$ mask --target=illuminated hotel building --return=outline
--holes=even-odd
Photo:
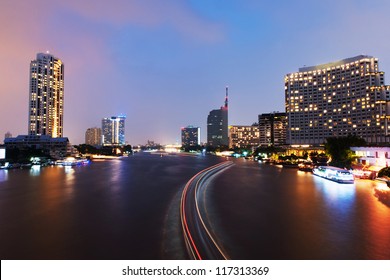
[[[207,144],[210,146],[229,146],[228,133],[228,89],[226,86],[226,91],[225,104],[220,109],[212,110],[209,114],[207,120]]]
[[[384,84],[384,72],[379,72],[378,59],[370,56],[361,55],[356,57],[349,58],[336,62],[316,66],[300,68],[298,72],[285,75],[285,101],[288,120],[287,139],[287,144],[307,144],[316,145],[323,144],[328,137],[354,135],[364,138],[369,143],[386,143],[386,137],[389,131],[390,87]]]
[[[181,137],[182,145],[185,146],[191,146],[200,145],[200,127],[187,126],[187,127],[181,129]]]
[[[244,148],[257,147],[259,144],[259,128],[257,125],[247,126],[241,126],[236,125],[232,126],[229,126],[229,148]]]
[[[29,118],[28,131],[29,135],[47,135],[54,138],[63,136],[63,123],[64,89],[64,65],[61,60],[48,53],[38,53],[36,60],[31,61],[30,66],[29,102]]]
[[[101,128],[93,127],[94,128],[89,128],[86,130],[85,137],[85,144],[91,145],[93,146],[97,146],[101,145],[102,141],[102,130]]]
[[[274,112],[272,113],[260,114],[258,118],[259,122],[259,131],[260,135],[259,140],[259,144],[262,146],[281,146],[286,144],[287,119],[286,113],[278,112]]]
[[[125,145],[125,121],[126,117],[124,116],[114,116],[110,118],[103,118],[102,123],[103,145]]]

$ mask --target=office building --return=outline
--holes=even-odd
[[[354,135],[364,138],[369,143],[378,144],[388,142],[390,98],[390,87],[385,85],[384,72],[379,71],[378,59],[371,56],[362,55],[335,62],[316,66],[300,68],[298,72],[285,75],[285,101],[288,120],[287,140],[288,144],[300,144],[318,145],[323,144],[328,137]]]
[[[124,116],[113,116],[109,118],[103,118],[102,123],[103,145],[108,145],[108,146],[112,145],[114,146],[121,145],[125,145],[125,121],[126,117]]]
[[[85,137],[85,144],[91,145],[94,146],[100,146],[102,143],[102,130],[101,128],[93,127],[94,128],[89,128],[86,130]]]
[[[259,136],[260,138],[259,128],[257,124],[255,125],[249,126],[237,125],[233,125],[229,126],[229,148],[250,148],[259,146]]]
[[[181,129],[181,136],[182,146],[193,146],[200,145],[200,127],[188,126]]]
[[[38,53],[36,59],[30,62],[30,68],[29,99],[29,112],[28,135],[48,135],[54,138],[63,136],[64,83],[64,65],[61,60],[48,53]]]
[[[219,109],[213,110],[209,113],[207,120],[207,144],[210,146],[229,146],[228,133],[228,89],[226,86],[226,93],[224,106]]]
[[[260,114],[258,118],[259,122],[259,145],[264,146],[281,146],[286,144],[287,119],[286,113],[280,112],[275,112],[271,113]]]

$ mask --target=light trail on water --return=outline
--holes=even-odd
[[[218,174],[226,170],[235,164],[229,161],[220,163],[200,171],[189,180],[183,189],[180,206],[180,213],[184,239],[189,255],[193,259],[201,260],[204,259],[229,259],[224,252],[223,252],[208,228],[207,227],[202,217],[198,201],[198,191]]]

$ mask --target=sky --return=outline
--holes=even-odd
[[[101,127],[101,118],[126,114],[126,141],[132,145],[144,144],[149,140],[162,144],[180,143],[180,128],[190,125],[201,127],[202,142],[206,140],[207,118],[209,111],[220,108],[224,103],[225,87],[229,86],[229,125],[250,125],[257,121],[259,114],[284,110],[284,76],[302,67],[331,62],[363,54],[379,58],[379,70],[390,73],[390,1],[384,0],[324,0],[320,1],[204,0],[66,0],[0,0],[0,143],[8,130],[14,136],[27,134],[28,112],[29,65],[39,52],[49,52],[63,61],[65,65],[64,114],[64,134],[72,144],[84,143],[85,130],[90,127]]]

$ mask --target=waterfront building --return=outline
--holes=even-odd
[[[281,146],[286,144],[287,120],[286,113],[282,112],[275,112],[269,113],[262,114],[258,116],[259,124],[259,144],[262,146]]]
[[[45,154],[49,155],[54,158],[62,158],[72,153],[72,147],[67,137],[58,137],[54,138],[48,135],[18,135],[17,137],[11,138],[6,138],[4,142],[6,149],[17,149],[22,150],[33,149],[41,151]]]
[[[390,86],[385,86],[384,72],[379,71],[378,59],[371,56],[362,55],[331,63],[300,68],[298,72],[287,74],[285,78],[285,101],[288,120],[287,139],[288,144],[300,144],[320,145],[324,143],[328,137],[336,137],[354,135],[364,138],[369,143],[385,143],[389,141],[390,95]]]
[[[390,166],[390,147],[353,147],[349,148],[354,152],[357,158],[357,162],[365,167],[369,170],[378,171],[383,168]]]
[[[38,53],[36,59],[30,62],[30,68],[29,99],[29,109],[28,132],[29,135],[48,135],[52,137],[63,137],[63,120],[64,98],[64,65],[61,60],[48,53]]]
[[[6,157],[6,150],[5,146],[1,145],[0,146],[0,161],[5,159]]]
[[[125,145],[125,121],[126,117],[124,116],[113,116],[109,118],[103,118],[102,121],[103,146],[104,145],[112,146]]]
[[[207,120],[207,144],[210,146],[229,146],[228,133],[228,87],[226,87],[226,93],[224,106],[219,109],[213,110],[209,113]]]
[[[102,143],[102,130],[101,128],[93,127],[94,128],[89,128],[86,130],[85,137],[85,144],[91,145],[94,146],[100,146]]]
[[[229,148],[250,148],[259,146],[259,128],[257,124],[251,126],[235,125],[229,126]]]
[[[188,126],[187,127],[181,128],[181,141],[183,146],[191,146],[200,145],[200,127]]]

